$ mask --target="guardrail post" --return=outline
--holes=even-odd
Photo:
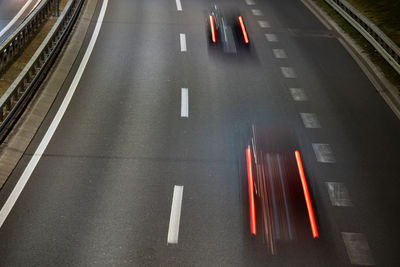
[[[59,17],[59,1],[61,0],[53,0],[54,13],[54,17]]]

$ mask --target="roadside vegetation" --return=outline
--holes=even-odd
[[[400,47],[400,0],[347,0],[348,2],[376,25],[387,35]]]
[[[378,26],[391,39],[398,44],[396,40],[400,42],[400,0],[347,0],[351,4]],[[323,0],[313,0],[319,6],[344,30],[364,51],[370,58],[372,62],[378,66],[384,74],[387,79],[395,86],[400,94],[400,76],[392,67],[358,31],[354,28]]]

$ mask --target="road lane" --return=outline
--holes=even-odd
[[[41,173],[40,166],[35,170],[32,180],[37,176],[45,179],[45,185],[31,189],[40,191],[47,187],[54,199],[43,206],[42,212],[35,213],[33,221],[45,218],[50,222],[27,234],[35,239],[40,238],[42,230],[48,234],[39,242],[43,249],[51,244],[53,250],[49,250],[47,257],[34,257],[43,250],[33,251],[18,259],[8,252],[3,262],[23,262],[33,257],[31,263],[39,262],[39,265],[56,263],[72,265],[80,264],[111,263],[107,253],[127,254],[133,258],[142,256],[142,246],[147,242],[148,251],[154,251],[152,234],[160,237],[160,246],[165,246],[165,238],[168,222],[159,220],[158,216],[165,212],[164,218],[168,218],[168,206],[161,204],[169,202],[170,195],[151,194],[156,188],[170,188],[169,183],[164,185],[165,173],[161,169],[168,166],[168,157],[162,158],[157,152],[163,145],[165,129],[151,134],[149,129],[164,128],[162,121],[166,124],[172,118],[178,119],[177,114],[165,109],[169,103],[161,103],[176,91],[167,92],[162,85],[167,84],[170,78],[162,73],[172,68],[173,60],[162,48],[171,46],[171,53],[176,45],[176,35],[170,35],[160,23],[143,23],[139,19],[141,14],[150,18],[150,10],[164,10],[168,5],[157,6],[155,2],[141,5],[127,1],[121,5],[113,5],[114,9],[107,13],[103,27],[91,59],[87,70],[74,97],[78,101],[70,105],[68,111],[76,111],[75,115],[67,113],[56,133],[60,133],[75,144],[62,145],[51,142],[40,164],[47,158],[55,165],[54,172],[48,176]],[[137,16],[126,16],[120,21],[121,14],[131,5]],[[78,116],[83,121],[72,128],[68,126],[68,120]],[[79,110],[88,108],[84,100],[94,99],[97,101],[88,101],[90,111],[81,116]],[[27,252],[32,245],[17,238],[10,242],[25,243]],[[12,213],[1,230],[5,230],[13,218]],[[140,174],[141,166],[154,174]],[[162,165],[157,167],[144,166],[146,162]],[[98,80],[96,72],[102,68],[104,73]],[[107,243],[116,249],[112,251],[101,245]],[[121,263],[127,258],[122,255],[117,261]],[[103,49],[110,53],[106,59],[103,55]],[[125,49],[118,49],[124,39]],[[142,225],[149,227],[148,231],[143,231]],[[17,205],[25,200],[22,195]],[[157,158],[151,161],[153,152]],[[75,187],[74,194],[68,191]],[[26,190],[28,195],[30,189],[28,184]],[[93,77],[95,83],[90,79],[84,77]],[[65,250],[60,255],[57,250]],[[56,207],[62,205],[62,211]],[[9,242],[7,248],[13,247]],[[113,11],[118,13],[113,17]],[[108,31],[108,35],[101,34]],[[120,116],[123,112],[127,116]],[[130,64],[136,62],[137,66]],[[159,51],[158,55],[153,51]]]
[[[149,265],[258,266],[343,266],[351,265],[340,232],[364,233],[377,264],[388,265],[396,262],[395,238],[387,233],[396,231],[392,213],[398,206],[395,187],[382,185],[379,179],[384,173],[385,184],[396,185],[397,158],[399,126],[398,121],[345,50],[299,1],[268,1],[261,5],[254,1],[272,28],[261,28],[243,0],[234,2],[243,9],[252,44],[252,52],[230,57],[208,49],[204,22],[208,1],[187,0],[181,3],[186,8],[178,13],[175,1],[136,1],[118,0],[108,7],[98,41],[69,108],[18,202],[0,231],[0,265]],[[244,151],[241,143],[250,124],[282,125],[296,131],[320,230],[320,241],[281,248],[281,255],[269,257],[261,244],[250,238],[248,224],[248,206],[242,166]],[[173,246],[166,245],[172,199],[171,189],[175,185],[184,185],[178,244]],[[325,182],[344,182],[352,198],[353,208],[344,210],[332,208]],[[329,143],[335,153],[336,164],[324,165],[317,162],[311,143]],[[306,129],[298,113],[315,113],[324,127],[320,129]],[[181,88],[190,88],[190,119],[181,119]],[[34,140],[13,176],[17,177],[38,141]],[[281,72],[281,67],[292,67],[298,78],[286,79]],[[272,49],[284,49],[291,58],[276,59]],[[180,33],[186,33],[187,52],[180,53]],[[300,94],[295,90],[296,98],[309,101],[293,101],[290,88],[301,88]],[[275,34],[279,42],[267,42],[265,33]],[[380,224],[387,228],[376,231]],[[295,10],[301,17],[292,16]]]
[[[399,236],[395,212],[399,207],[399,202],[396,198],[396,193],[399,183],[396,177],[399,170],[397,151],[400,144],[395,136],[399,134],[399,123],[395,116],[379,96],[366,77],[336,39],[321,26],[313,22],[315,18],[309,18],[300,3],[293,1],[281,1],[277,3],[266,2],[263,10],[271,20],[281,45],[290,55],[289,61],[298,74],[298,82],[306,91],[309,101],[305,103],[298,102],[299,111],[315,112],[324,126],[323,130],[307,130],[303,139],[312,142],[330,142],[338,162],[333,166],[317,166],[312,162],[307,162],[316,178],[328,182],[345,182],[351,195],[357,194],[357,209],[334,209],[328,214],[341,230],[350,230],[365,233],[377,265],[390,265],[399,260],[396,250],[396,236]],[[314,190],[326,195],[326,191],[319,182]],[[303,15],[295,17],[294,12]],[[279,16],[283,19],[273,19]]]

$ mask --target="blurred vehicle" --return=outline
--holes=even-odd
[[[221,47],[225,53],[236,53],[239,47],[244,47],[249,48],[250,43],[246,27],[244,21],[243,16],[237,11],[228,10],[223,13],[215,3],[208,13],[207,24],[208,33],[208,37],[210,45],[214,46]]]
[[[283,129],[271,129],[263,127],[258,127],[253,125],[251,129],[251,134],[250,139],[246,148],[246,160],[249,196],[250,226],[250,233],[255,236],[258,234],[266,245],[269,252],[274,255],[277,253],[278,244],[286,244],[294,241],[298,242],[306,239],[317,238],[318,233],[311,201],[299,151],[296,148],[296,142],[293,134]]]

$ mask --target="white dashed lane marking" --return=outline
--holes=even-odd
[[[183,194],[183,186],[174,185],[174,189],[172,202],[170,218],[168,234],[167,241],[168,244],[176,244],[178,243],[179,231],[180,219]]]
[[[370,266],[375,264],[372,256],[370,250],[366,237],[360,233],[356,233],[342,232],[342,237],[344,241],[347,252],[351,263],[355,265],[366,265]]]
[[[293,100],[298,101],[306,101],[309,99],[302,88],[291,88],[289,89],[292,96]]]
[[[188,92],[188,88],[182,88],[181,91],[181,117],[189,117],[189,105]]]
[[[245,0],[246,4],[249,5],[255,5],[255,2],[252,0]]]
[[[181,2],[180,0],[176,0],[176,4],[177,8],[178,11],[182,11],[182,7]]]
[[[278,39],[276,35],[274,34],[265,34],[265,36],[267,40],[267,41],[272,42],[278,42]]]
[[[262,14],[261,10],[257,9],[252,9],[251,11],[253,15],[258,16],[262,16]]]
[[[287,78],[296,78],[297,76],[293,68],[289,67],[281,67],[281,71],[284,77]]]
[[[258,23],[261,28],[270,28],[270,24],[266,21],[262,20],[259,20]]]
[[[352,202],[349,196],[347,189],[343,183],[333,182],[326,182],[326,184],[328,192],[331,202],[333,206],[339,206],[348,207],[353,206]]]
[[[283,59],[287,58],[287,56],[286,52],[282,49],[273,49],[274,56],[279,59]]]
[[[336,161],[332,151],[329,145],[330,144],[327,144],[313,143],[312,146],[316,156],[318,162],[325,163],[335,163]]]
[[[181,52],[185,52],[187,51],[186,40],[186,35],[182,33],[180,35],[180,40]]]
[[[321,128],[321,126],[319,122],[315,113],[300,113],[300,115],[302,119],[303,123],[306,128]]]

